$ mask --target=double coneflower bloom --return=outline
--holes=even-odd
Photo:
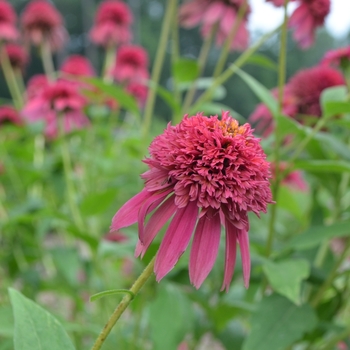
[[[247,213],[251,211],[258,215],[266,211],[267,203],[273,203],[268,181],[270,177],[269,164],[257,138],[254,137],[249,124],[239,125],[237,121],[230,116],[228,112],[224,112],[221,119],[216,116],[205,117],[200,113],[191,117],[186,115],[179,125],[174,126],[168,125],[163,134],[155,138],[149,147],[150,157],[144,160],[150,169],[141,176],[145,182],[145,188],[126,203],[115,215],[112,221],[111,230],[117,231],[136,222],[139,224],[139,240],[136,250],[136,256],[143,256],[160,229],[171,220],[157,254],[154,268],[157,281],[161,280],[174,266],[187,247],[194,232],[189,264],[189,274],[191,283],[198,289],[213,267],[218,252],[222,225],[226,228],[226,244],[224,278],[222,289],[228,290],[234,271],[236,256],[236,247],[238,242],[241,253],[245,286],[248,287],[250,274],[250,261],[248,232],[249,226]]]

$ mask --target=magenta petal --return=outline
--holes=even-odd
[[[189,265],[189,274],[191,283],[198,289],[208,275],[212,268],[216,259],[219,247],[220,241],[221,226],[220,223],[220,216],[218,213],[210,218],[203,216],[198,222],[194,236],[191,251]]]
[[[141,206],[146,199],[150,198],[153,194],[152,192],[148,192],[145,188],[142,191],[133,197],[122,206],[113,217],[111,226],[111,230],[118,230],[121,228],[126,227],[137,222],[138,214]]]
[[[164,199],[172,190],[173,189],[167,189],[169,190],[159,192],[155,192],[152,196],[148,198],[143,202],[138,214],[139,239],[140,239],[142,243],[144,240],[144,223],[146,216],[160,204]]]
[[[250,258],[249,243],[249,239],[248,232],[244,230],[239,230],[237,234],[237,238],[240,246],[241,257],[242,261],[243,274],[244,282],[245,287],[248,288],[249,286],[250,273],[251,265]]]
[[[189,203],[186,207],[178,209],[166,232],[161,244],[156,258],[154,271],[156,275],[156,280],[159,281],[174,267],[178,260],[185,250],[190,240],[193,230],[195,226],[198,214],[198,210],[197,203],[194,201]]]
[[[227,293],[233,276],[235,266],[236,256],[237,229],[229,220],[226,220],[225,227],[226,225],[226,240],[225,255],[225,259],[224,280],[220,291],[226,290]]]
[[[138,252],[141,252],[137,255],[138,257],[141,253],[141,257],[143,257],[146,251],[156,235],[159,231],[175,212],[177,208],[174,202],[174,196],[171,196],[154,212],[144,228],[144,237],[142,245],[142,249]]]

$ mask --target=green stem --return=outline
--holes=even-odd
[[[280,25],[279,27],[263,36],[262,38],[240,55],[235,62],[230,65],[225,71],[214,80],[212,84],[200,97],[196,102],[196,104],[190,109],[193,111],[197,111],[203,103],[209,101],[212,97],[213,94],[217,87],[225,83],[230,77],[236,73],[239,68],[243,66],[253,53],[257,51],[264,43],[280,29]]]
[[[283,96],[284,88],[286,77],[286,58],[287,36],[287,26],[288,22],[287,5],[289,0],[285,0],[284,7],[284,21],[282,25],[281,34],[280,49],[279,60],[278,83],[278,115],[282,114],[283,102]],[[275,142],[273,151],[274,155],[275,180],[272,185],[272,194],[275,199],[278,197],[281,179],[279,177],[280,146],[282,141],[280,137],[279,132],[277,128],[275,128]],[[268,258],[270,255],[272,250],[275,233],[275,223],[277,215],[277,206],[276,204],[271,207],[270,217],[268,227],[268,235],[265,254]]]
[[[21,92],[18,86],[15,74],[4,46],[0,46],[0,56],[1,64],[5,79],[7,84],[15,106],[17,110],[20,110],[23,106],[23,100]]]
[[[39,134],[35,136],[34,143],[33,167],[38,171],[42,169],[44,161],[44,157],[45,141],[44,135],[40,134]],[[34,197],[39,197],[40,199],[42,192],[42,183],[35,183],[32,189],[32,193]]]
[[[128,294],[125,295],[105,325],[103,329],[93,345],[92,350],[99,350],[102,346],[107,337],[115,324],[129,305],[133,298],[133,295],[136,295],[144,285],[149,278],[153,272],[155,257],[154,257],[131,287]]]
[[[240,26],[245,15],[248,7],[248,2],[249,1],[245,0],[238,10],[238,13],[236,19],[228,36],[226,39],[218,61],[214,70],[214,75],[213,73],[214,78],[218,77],[222,72],[224,68],[226,62],[231,49],[231,45],[235,38],[237,34],[239,27]]]
[[[40,47],[40,52],[43,65],[44,71],[49,80],[54,81],[55,79],[55,70],[53,62],[51,49],[49,39],[45,38],[42,43]]]
[[[111,69],[116,63],[116,47],[113,45],[109,45],[106,50],[104,66],[103,71],[103,80],[106,82],[111,83],[113,79],[112,78],[111,73]]]
[[[339,268],[345,259],[348,258],[350,251],[350,239],[348,239],[342,253],[334,265],[326,280],[318,290],[316,294],[311,301],[311,306],[316,307],[322,299],[324,295],[324,294],[327,290],[332,284],[334,280],[337,276],[337,272]]]
[[[212,28],[210,34],[203,43],[201,50],[198,57],[198,67],[199,67],[197,79],[201,76],[204,70],[208,55],[209,55],[210,50],[214,36],[217,30],[218,25],[216,23]],[[197,86],[197,81],[198,80],[194,81],[187,93],[184,100],[182,111],[180,117],[181,118],[186,113],[190,106],[193,101],[195,94]]]
[[[62,160],[63,161],[64,173],[67,189],[67,197],[70,209],[74,222],[80,230],[84,230],[84,224],[82,219],[78,208],[76,202],[76,194],[74,186],[72,179],[73,172],[71,162],[70,153],[66,138],[65,136],[63,114],[58,116],[59,121],[58,122],[60,131],[61,139],[60,141]]]
[[[144,121],[142,130],[142,134],[144,137],[148,134],[151,124],[152,116],[155,102],[156,94],[156,87],[159,81],[167,46],[167,42],[169,35],[170,29],[172,25],[172,18],[174,17],[173,13],[177,10],[177,0],[169,0],[168,3],[161,30],[161,34],[157,51],[153,68],[152,73],[151,79],[154,85],[149,91],[146,103],[144,115]]]

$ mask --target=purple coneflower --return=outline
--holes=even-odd
[[[145,188],[123,205],[113,218],[111,228],[116,231],[139,221],[139,240],[135,254],[143,256],[154,238],[167,221],[171,220],[157,254],[154,269],[157,281],[161,280],[175,265],[182,254],[186,249],[194,232],[189,264],[190,281],[198,289],[213,267],[218,252],[221,232],[221,224],[226,228],[226,244],[224,278],[222,288],[228,290],[233,275],[236,257],[236,244],[240,246],[245,287],[248,287],[250,274],[250,261],[248,232],[249,226],[247,213],[252,210],[257,216],[261,212],[266,212],[267,203],[273,203],[269,183],[270,174],[269,164],[257,138],[253,134],[249,124],[240,125],[227,112],[223,112],[221,120],[216,116],[205,117],[200,113],[190,118],[187,114],[177,126],[168,125],[163,134],[156,137],[149,147],[150,157],[144,161],[150,169],[141,176],[145,181]],[[145,220],[150,213],[149,220]]]

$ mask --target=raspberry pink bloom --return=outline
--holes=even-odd
[[[67,40],[68,35],[63,25],[62,16],[51,3],[46,0],[32,0],[25,8],[21,18],[22,25],[24,33],[24,37],[26,41],[31,43],[35,46],[41,46],[45,40],[49,40],[51,51],[57,51],[62,47]]]
[[[146,51],[143,47],[135,45],[125,45],[120,48],[117,53],[116,62],[112,73],[116,80],[120,82],[128,81],[133,79],[146,78],[148,77],[148,55]]]
[[[327,66],[333,65],[337,67],[346,68],[350,65],[350,46],[345,47],[334,50],[328,51],[324,56],[320,63],[323,65],[329,65]]]
[[[144,160],[150,169],[142,175],[146,185],[143,190],[123,205],[113,218],[111,229],[117,231],[138,221],[139,228],[139,240],[135,254],[143,256],[160,229],[170,220],[169,224],[156,257],[154,269],[157,281],[161,280],[175,265],[182,254],[186,249],[194,232],[189,264],[189,276],[192,284],[198,289],[213,267],[218,252],[221,233],[221,224],[225,227],[226,235],[225,268],[222,289],[228,291],[234,272],[237,243],[239,244],[242,260],[244,283],[248,288],[250,275],[249,231],[248,212],[253,211],[257,216],[261,212],[266,212],[267,203],[273,203],[269,183],[270,174],[269,164],[257,138],[254,137],[249,124],[240,125],[228,113],[224,111],[221,119],[216,116],[205,117],[200,113],[190,118],[187,114],[177,126],[168,125],[163,134],[156,137],[149,147],[150,157]]]
[[[281,183],[284,185],[296,190],[302,191],[304,192],[308,190],[308,185],[303,177],[302,173],[299,171],[291,171],[282,179]],[[284,172],[287,168],[287,163],[285,162],[280,162],[279,165],[279,171],[280,173]],[[271,163],[271,167],[272,177],[275,177],[275,163]]]
[[[144,106],[148,95],[148,87],[141,81],[134,80],[134,81],[129,82],[127,86],[126,87],[126,91],[133,96],[134,96],[138,103],[141,108]]]
[[[8,123],[17,125],[21,125],[22,123],[22,121],[16,109],[11,106],[6,105],[2,105],[1,107],[0,105],[0,125]]]
[[[96,15],[94,25],[90,33],[90,38],[94,43],[105,47],[114,46],[121,44],[130,42],[132,38],[130,27],[133,19],[132,14],[127,4],[120,1],[106,0],[99,5]]]
[[[201,25],[201,33],[204,38],[209,37],[214,27],[218,26],[216,34],[216,42],[218,46],[222,46],[232,29],[232,27],[237,19],[237,15],[240,7],[244,5],[245,0],[190,0],[181,5],[179,12],[179,20],[182,27],[187,28],[192,28],[198,25]],[[249,35],[247,28],[247,20],[250,9],[249,6],[239,26],[236,34],[231,44],[231,49],[243,50],[248,47]]]
[[[295,10],[290,18],[289,23],[289,27],[293,28],[294,32],[293,36],[302,49],[308,48],[313,44],[314,40],[315,32],[316,28],[324,25],[325,17],[329,14],[330,10],[330,0],[299,0],[299,6]]]
[[[331,67],[323,66],[317,66],[312,68],[301,70],[295,76],[290,79],[289,84],[291,94],[294,96],[298,115],[299,114],[317,116],[321,116],[322,112],[320,102],[320,98],[322,91],[328,88],[345,84],[345,80],[341,73]]]
[[[25,50],[23,46],[16,44],[12,43],[8,43],[5,47],[6,52],[8,56],[10,63],[13,68],[13,69],[17,69],[23,72],[28,63],[29,59],[27,51]]]
[[[17,39],[19,35],[18,30],[17,32],[16,25],[17,17],[15,12],[12,7],[8,2],[4,0],[0,0],[0,42],[3,41],[12,41]]]
[[[79,129],[83,128],[89,124],[89,121],[82,111],[86,104],[86,100],[78,93],[76,88],[66,81],[62,80],[43,87],[42,91],[33,97],[27,102],[22,111],[22,115],[27,122],[36,122],[41,120],[45,122],[45,133],[48,138],[53,138],[57,136],[59,128],[59,118],[63,118],[64,131],[67,133],[75,129]]]
[[[28,82],[26,91],[27,99],[32,99],[35,97],[40,95],[45,88],[49,85],[49,81],[46,75],[44,74],[38,74],[31,77]]]
[[[95,75],[95,72],[93,67],[90,61],[85,57],[81,55],[76,54],[68,57],[63,63],[60,69],[61,72],[71,75],[78,76],[84,76],[91,77]]]

